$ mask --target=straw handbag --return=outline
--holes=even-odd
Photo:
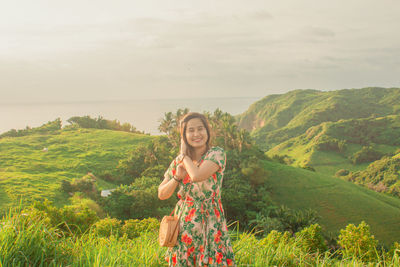
[[[179,221],[182,214],[183,209],[183,205],[180,213],[178,217],[174,215],[173,216],[174,210],[173,210],[169,216],[164,216],[160,224],[159,235],[159,242],[160,246],[170,247],[174,247],[176,244],[179,231]],[[190,188],[189,190],[184,199],[185,199],[184,204],[186,203],[187,197],[190,191]]]

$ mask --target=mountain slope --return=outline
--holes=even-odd
[[[338,178],[273,162],[266,161],[264,167],[271,172],[271,176],[268,182],[272,188],[272,199],[278,203],[286,205],[290,208],[297,209],[302,209],[311,208],[317,211],[321,217],[320,223],[328,231],[336,233],[340,229],[344,229],[348,223],[358,224],[363,220],[367,222],[371,227],[371,231],[377,239],[387,245],[400,240],[400,199],[378,193],[343,180]]]
[[[400,115],[389,115],[383,117],[340,120],[336,122],[324,122],[320,124],[309,128],[305,133],[290,139],[270,149],[267,153],[271,158],[274,155],[287,155],[291,160],[291,165],[301,167],[307,165],[311,166],[319,172],[333,175],[340,169],[345,169],[353,171],[357,171],[365,168],[369,162],[380,158],[380,155],[393,153],[400,147]],[[357,164],[352,163],[355,154],[360,152],[364,147],[369,147],[378,154],[376,158],[372,157]]]
[[[400,114],[400,88],[364,88],[362,89],[347,89],[325,92],[314,90],[294,90],[285,94],[277,95],[270,95],[251,105],[247,111],[236,117],[240,127],[250,130],[255,138],[257,143],[267,150],[276,145],[291,138],[304,133],[307,129],[311,127],[327,121],[337,121],[341,119],[349,119],[366,118],[371,116],[378,117],[395,114]]]

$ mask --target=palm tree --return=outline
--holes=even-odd
[[[162,119],[160,124],[158,128],[159,130],[160,131],[166,133],[168,136],[174,128],[176,124],[174,117],[172,112],[169,112],[164,114],[164,118]]]
[[[250,135],[248,131],[244,129],[240,129],[237,136],[237,143],[239,151],[240,152],[242,152],[243,147],[245,147],[247,148],[251,146],[252,142],[251,136]]]

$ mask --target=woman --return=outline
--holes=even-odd
[[[179,199],[175,209],[176,217],[182,212],[177,245],[167,251],[169,266],[235,266],[234,257],[221,201],[221,190],[226,161],[226,155],[223,149],[218,147],[210,147],[210,127],[204,115],[197,113],[189,113],[181,120],[181,153],[171,164],[165,174],[164,181],[159,185],[158,194],[160,199],[167,199],[171,197],[177,187],[179,188],[177,195]],[[186,204],[184,199],[187,193]]]

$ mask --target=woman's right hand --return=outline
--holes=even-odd
[[[177,166],[176,175],[175,175],[179,180],[183,180],[186,177],[187,173],[187,172],[185,168],[183,163],[181,163]]]
[[[183,139],[184,138],[181,138],[180,147],[180,154],[183,155],[187,155],[187,146]]]

